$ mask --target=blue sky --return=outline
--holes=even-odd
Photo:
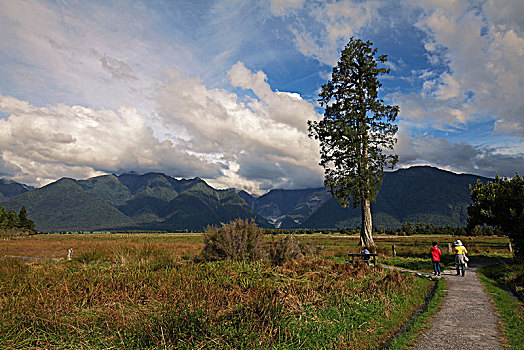
[[[330,1],[280,0],[154,1],[0,1],[0,176],[39,187],[61,177],[85,178],[110,173],[159,171],[180,178],[201,177],[218,188],[237,187],[259,194],[271,188],[300,188],[321,186],[323,171],[318,165],[318,145],[307,137],[307,121],[322,116],[316,100],[320,86],[326,82],[342,48],[351,36],[372,41],[381,54],[388,54],[390,74],[382,77],[382,99],[400,107],[396,152],[400,158],[399,167],[425,164],[457,172],[488,176],[524,174],[524,2],[517,0],[460,1],[456,0]]]

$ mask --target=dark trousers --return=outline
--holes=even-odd
[[[435,274],[439,274],[441,273],[440,268],[440,261],[433,261],[433,266],[434,272]]]

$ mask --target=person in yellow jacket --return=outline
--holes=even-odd
[[[460,240],[456,240],[454,243],[454,248],[453,248],[455,255],[455,263],[457,274],[458,275],[462,274],[463,277],[465,274],[466,260],[466,256],[467,250],[464,246],[462,242]]]

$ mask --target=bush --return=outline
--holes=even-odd
[[[297,240],[295,236],[288,236],[278,241],[273,241],[269,248],[269,257],[272,264],[280,266],[289,261],[294,260],[299,260],[304,258],[308,256],[315,256],[319,254],[321,249],[317,246],[313,246]]]
[[[203,237],[205,246],[200,257],[201,259],[210,261],[219,260],[252,261],[262,259],[266,254],[263,240],[264,236],[263,229],[259,228],[252,219],[251,221],[246,220],[238,219],[230,223],[224,224],[219,228],[214,226],[210,226],[206,229]]]

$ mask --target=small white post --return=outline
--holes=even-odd
[[[74,249],[70,248],[68,250],[67,256],[67,260],[70,260],[68,261],[72,260],[73,250]]]

